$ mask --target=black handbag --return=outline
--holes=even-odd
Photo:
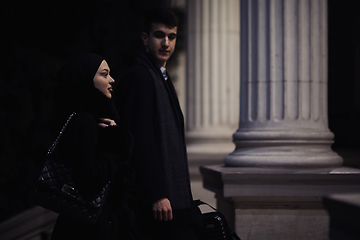
[[[54,143],[52,145],[47,154],[45,164],[41,172],[39,177],[34,184],[29,195],[30,200],[35,204],[55,212],[86,224],[94,225],[96,222],[108,193],[110,183],[109,181],[104,188],[95,196],[86,199],[80,195],[76,188],[76,185],[73,180],[73,172],[72,168],[57,162],[56,155],[52,154],[61,137],[72,117],[76,115],[76,112],[71,114]]]
[[[201,240],[241,240],[235,232],[228,225],[224,216],[213,207],[209,204],[199,200],[196,200],[195,203],[198,206],[202,205],[206,205],[208,206],[216,212],[201,213],[201,217],[202,215],[203,226],[199,233],[198,239]]]

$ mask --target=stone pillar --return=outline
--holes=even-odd
[[[233,140],[236,145],[236,150],[224,159],[227,166],[250,167],[333,167],[342,165],[342,158],[332,151],[331,146],[334,137],[328,127],[327,98],[327,0],[309,0],[305,1],[289,0],[259,1],[242,0],[240,12],[241,24],[241,67],[240,119],[239,128],[233,136]]]
[[[224,159],[225,165],[213,165],[200,168],[205,188],[216,193],[217,207],[226,217],[229,222],[243,240],[282,239],[329,239],[329,216],[322,203],[322,197],[331,194],[356,193],[360,191],[360,170],[342,167],[342,158],[331,150],[333,135],[328,128],[327,105],[327,0],[240,0],[240,69],[240,115],[239,130],[232,136],[237,149]]]
[[[223,1],[213,0],[192,0],[187,2],[188,16],[187,57],[187,100],[186,119],[187,139],[189,143],[196,141],[212,141],[218,139],[228,139],[231,144],[231,135],[237,127],[239,107],[239,35],[239,0],[227,0]]]

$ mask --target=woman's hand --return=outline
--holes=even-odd
[[[101,128],[106,128],[110,126],[117,126],[116,122],[114,120],[107,118],[99,118],[99,121],[98,126],[103,127]]]
[[[171,206],[170,201],[166,198],[164,198],[159,200],[153,204],[153,211],[155,219],[162,221],[169,221],[173,219],[172,209]]]

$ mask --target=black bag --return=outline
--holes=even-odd
[[[101,210],[109,189],[110,181],[100,192],[100,193],[93,197],[84,199],[78,192],[72,176],[72,168],[69,167],[57,162],[54,155],[52,154],[64,131],[71,119],[76,114],[74,111],[70,116],[61,131],[59,135],[51,147],[47,154],[47,159],[39,177],[32,188],[29,195],[30,199],[33,203],[55,212],[69,217],[73,219],[87,224],[94,225],[96,222]]]
[[[213,209],[215,212],[202,213],[202,218],[204,225],[202,229],[200,231],[198,239],[201,240],[241,240],[237,235],[228,225],[224,216],[213,207],[207,203],[204,202],[196,199],[195,203],[198,206],[202,205],[206,205]]]

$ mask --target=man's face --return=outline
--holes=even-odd
[[[165,67],[167,61],[173,53],[175,49],[177,33],[177,27],[170,29],[165,25],[161,23],[153,23],[149,36],[144,31],[141,36],[145,47],[148,52],[152,55],[160,66]]]

